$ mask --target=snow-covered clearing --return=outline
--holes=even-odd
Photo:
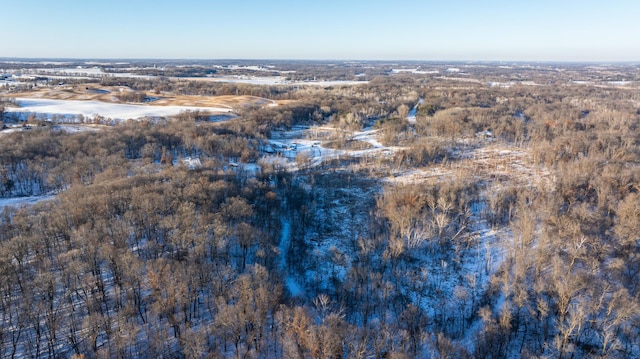
[[[418,109],[418,106],[424,103],[424,99],[422,98],[420,98],[418,102],[409,112],[407,118],[408,123],[414,125],[416,124],[416,117]]]
[[[137,119],[147,117],[163,117],[175,115],[184,111],[205,111],[221,113],[227,113],[232,111],[228,108],[204,107],[182,106],[164,106],[121,104],[110,103],[94,101],[59,100],[35,98],[16,98],[16,102],[21,107],[10,107],[8,112],[11,113],[27,114],[31,113],[35,114],[73,116],[82,115],[86,117],[94,117],[97,115],[116,120]]]
[[[352,150],[348,149],[336,149],[324,147],[334,139],[339,130],[332,127],[316,126],[308,127],[298,126],[289,131],[273,131],[269,142],[270,146],[265,151],[271,153],[275,158],[286,159],[286,166],[288,170],[298,170],[300,166],[309,167],[316,167],[328,161],[349,157],[364,157],[387,156],[391,155],[400,148],[396,147],[385,146],[378,142],[376,137],[377,131],[369,127],[349,134],[351,141],[358,141],[362,143],[367,143],[369,148]]]
[[[287,257],[291,244],[291,224],[289,219],[282,218],[281,225],[282,223],[281,236],[279,245],[280,261],[280,268],[282,272],[286,274],[285,284],[288,291],[291,296],[299,296],[303,294],[303,290],[299,283],[289,274],[290,272],[287,267]]]
[[[325,162],[346,157],[353,157],[360,158],[364,157],[391,156],[405,147],[386,146],[379,142],[377,138],[378,130],[370,126],[354,132],[343,133],[351,142],[360,143],[362,147],[369,147],[364,149],[333,149],[326,146],[338,137],[340,130],[333,127],[323,126],[295,126],[291,130],[283,131],[273,131],[269,141],[270,147],[266,148],[266,152],[273,154],[272,158],[267,157],[267,161],[274,162],[277,157],[279,163],[284,162],[284,166],[290,170],[298,170],[300,166],[311,167],[316,167]],[[407,120],[410,124],[415,125],[418,106],[423,103],[424,99],[420,98],[418,102],[408,113]]]
[[[53,198],[54,196],[50,194],[45,195],[24,197],[20,197],[0,198],[0,213],[7,207],[18,207],[31,205],[43,201],[48,200]]]

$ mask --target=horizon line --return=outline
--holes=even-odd
[[[619,64],[640,64],[640,60],[507,60],[498,60],[500,59],[488,60],[456,59],[355,59],[342,59],[320,58],[315,59],[307,58],[201,58],[180,58],[158,57],[28,57],[6,56],[0,56],[0,61],[23,61],[27,62],[32,61],[52,60],[75,61],[115,60],[138,61],[252,61],[261,62],[272,61],[285,62],[289,61],[304,62],[379,62],[383,63],[396,62],[412,62],[416,63],[420,62],[435,63],[519,63],[528,64],[532,63],[553,64],[608,64],[612,63]]]

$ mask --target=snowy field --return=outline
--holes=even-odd
[[[147,117],[163,117],[175,115],[184,111],[206,111],[218,113],[227,113],[232,111],[228,108],[203,107],[181,106],[160,106],[146,105],[118,104],[94,101],[61,100],[26,98],[16,98],[16,101],[20,107],[13,107],[9,108],[9,116],[12,113],[53,115],[72,116],[82,115],[86,117],[94,117],[98,115],[116,120],[137,119]]]
[[[278,70],[274,68],[276,67],[271,65],[263,66],[257,66],[253,65],[251,66],[229,65],[230,66],[213,65],[214,68],[234,70],[243,70],[261,72],[265,72],[288,73],[294,73],[297,71],[292,71]]]
[[[273,86],[278,85],[301,86],[330,86],[353,85],[365,84],[369,81],[349,81],[345,80],[327,81],[290,81],[282,76],[225,76],[223,77],[204,77],[188,78],[189,80],[234,83]]]

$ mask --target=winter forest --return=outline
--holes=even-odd
[[[628,65],[544,64],[333,63],[294,61],[262,63],[198,63],[56,64],[33,62],[0,63],[0,358],[640,358],[640,67]],[[149,109],[167,111],[150,115],[131,115]]]

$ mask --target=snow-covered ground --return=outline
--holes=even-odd
[[[352,141],[368,144],[369,148],[359,150],[325,148],[326,143],[330,141],[331,136],[336,134],[338,130],[332,127],[318,126],[307,127],[303,126],[298,126],[286,131],[273,131],[269,142],[271,146],[265,150],[275,155],[266,160],[272,162],[277,158],[280,163],[290,170],[297,170],[302,162],[304,166],[315,167],[327,161],[347,156],[352,157],[363,157],[390,156],[404,147],[386,146],[379,142],[377,138],[378,130],[368,127],[348,135]],[[415,124],[418,106],[425,101],[421,98],[408,114],[407,119],[410,124]]]
[[[286,78],[281,76],[224,76],[220,77],[210,77],[188,78],[191,80],[202,80],[215,82],[236,83],[248,84],[257,85],[265,85],[269,86],[274,85],[281,85],[286,84]]]
[[[515,85],[534,86],[539,85],[533,81],[512,81],[508,82],[488,82],[487,84],[491,87],[498,87],[507,88],[511,87]]]
[[[326,81],[291,81],[282,76],[224,76],[222,77],[210,77],[188,78],[191,80],[203,80],[217,82],[237,83],[257,85],[263,85],[272,86],[279,85],[302,86],[329,86],[352,85],[366,84],[369,81],[348,81],[344,80]]]
[[[484,140],[487,145],[479,148],[470,147],[452,154],[451,163],[434,165],[422,168],[416,168],[395,173],[393,177],[387,179],[386,181],[393,184],[405,184],[422,182],[436,178],[441,179],[453,178],[460,173],[471,173],[478,177],[491,173],[495,176],[502,176],[520,184],[546,187],[551,186],[555,179],[553,175],[545,168],[532,164],[529,153],[520,148],[508,147],[497,144],[493,144],[490,138]]]
[[[369,148],[360,150],[340,149],[335,149],[324,147],[329,140],[321,135],[331,134],[336,132],[336,128],[319,126],[307,127],[300,126],[294,128],[290,131],[272,131],[272,137],[269,141],[271,147],[267,148],[267,152],[273,153],[274,158],[286,159],[286,167],[290,170],[297,170],[301,164],[304,166],[315,167],[320,165],[325,162],[344,157],[374,157],[380,155],[386,156],[390,155],[400,148],[396,147],[385,146],[378,142],[376,136],[377,130],[368,128],[349,134],[353,141],[357,141],[369,144]]]
[[[417,68],[415,69],[393,69],[392,68],[391,73],[395,74],[402,73],[423,74],[437,74],[440,72],[437,70],[420,70]]]
[[[420,98],[417,104],[410,110],[408,115],[407,118],[408,123],[415,125],[416,123],[416,117],[418,109],[418,106],[424,102],[424,98]]]
[[[472,318],[473,302],[477,303],[486,289],[491,277],[503,261],[505,255],[501,244],[509,234],[505,227],[493,227],[485,220],[486,202],[482,199],[470,204],[470,216],[465,228],[460,233],[461,243],[468,243],[468,248],[460,245],[449,253],[428,250],[428,245],[410,251],[415,267],[414,276],[401,279],[396,283],[398,290],[431,317],[445,320],[462,320],[459,318]],[[316,208],[315,218],[322,218],[321,223],[338,228],[329,235],[321,235],[311,230],[305,236],[310,254],[319,265],[307,271],[303,277],[287,274],[284,278],[284,285],[291,296],[305,296],[301,283],[311,283],[329,291],[332,286],[328,277],[343,282],[351,265],[350,261],[355,255],[348,239],[358,237],[357,228],[364,228],[367,216],[352,215],[359,212],[351,206],[362,206],[361,202],[351,200],[365,197],[362,193],[353,192],[349,201],[348,192],[365,190],[356,186],[352,188],[338,188],[329,200],[320,195],[318,201],[327,203]],[[381,144],[376,137],[377,131],[369,127],[349,135],[354,140],[368,143],[370,148],[363,150],[336,150],[323,147],[335,132],[336,128],[316,126],[312,127],[298,127],[285,131],[273,131],[269,149],[275,151],[274,160],[285,161],[288,169],[297,170],[302,161],[296,161],[296,156],[302,153],[306,154],[306,166],[315,166],[336,157],[392,154],[399,149]],[[459,166],[478,167],[490,171],[503,172],[520,171],[524,180],[530,180],[541,174],[526,162],[527,154],[520,149],[501,147],[487,140],[487,148],[470,146],[456,155],[460,162]],[[383,184],[398,186],[425,181],[446,182],[458,175],[457,167],[446,164],[439,164],[419,169],[398,172],[393,178],[383,180]],[[291,242],[291,221],[283,218],[280,243],[280,266],[286,274],[286,254]],[[466,330],[467,336],[458,340],[472,350],[473,338],[481,328],[480,320],[476,319]],[[326,278],[316,283],[317,278]],[[447,302],[444,298],[454,298]]]
[[[94,131],[98,131],[103,127],[100,125],[78,124],[57,124],[51,127],[54,130],[63,131],[69,133],[73,133]],[[22,127],[22,125],[18,125],[0,131],[0,136],[16,132],[23,131],[29,131],[32,127]]]
[[[288,273],[290,272],[287,267],[287,256],[291,243],[291,224],[289,219],[282,218],[282,222],[281,237],[279,246],[280,258],[280,268],[286,276],[285,280],[285,284],[288,291],[291,296],[299,296],[303,294],[303,287]]]
[[[0,198],[0,212],[2,212],[5,208],[10,206],[15,207],[25,206],[34,204],[43,201],[50,199],[54,197],[53,195],[43,195],[39,196],[21,197]]]
[[[0,136],[11,133],[17,132],[22,130],[22,128],[20,127],[12,127],[14,128],[3,129],[5,130],[0,130]]]
[[[215,65],[212,67],[216,68],[234,70],[244,70],[260,72],[265,72],[288,73],[294,73],[297,71],[290,70],[288,71],[275,69],[275,66],[270,65],[264,66],[259,66],[253,65],[249,66],[231,65],[227,66]]]
[[[59,124],[61,125],[57,125],[53,126],[53,129],[56,130],[63,131],[68,133],[91,132],[95,131],[99,131],[101,128],[100,126],[92,125],[85,125],[63,124]]]
[[[221,113],[227,113],[232,111],[228,108],[203,107],[181,106],[164,106],[121,104],[109,103],[97,101],[60,100],[28,98],[16,98],[16,102],[21,107],[12,107],[8,108],[9,116],[13,113],[26,114],[35,114],[73,116],[82,115],[90,118],[98,115],[115,120],[137,119],[147,117],[163,117],[175,115],[183,111],[205,111]]]

